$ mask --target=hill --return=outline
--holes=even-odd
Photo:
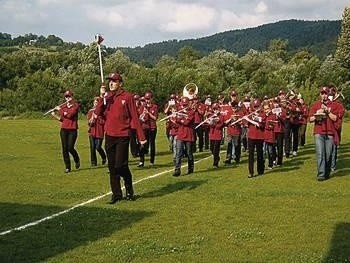
[[[243,55],[251,49],[265,51],[270,41],[274,39],[284,39],[289,41],[289,51],[293,53],[299,50],[306,49],[310,51],[321,58],[333,53],[335,49],[337,38],[340,32],[341,21],[313,21],[291,20],[286,20],[278,22],[267,24],[253,28],[227,31],[210,36],[196,39],[180,40],[171,40],[158,43],[147,44],[143,47],[129,48],[122,48],[123,52],[129,56],[133,61],[138,62],[142,61],[147,63],[154,64],[161,56],[166,55],[175,56],[182,47],[187,46],[191,46],[203,55],[207,55],[209,52],[220,49],[224,49],[231,52]]]

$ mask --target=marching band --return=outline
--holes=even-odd
[[[149,91],[142,96],[136,94],[132,95],[133,107],[137,112],[138,123],[131,121],[128,133],[121,132],[123,136],[130,136],[130,150],[134,158],[140,158],[137,167],[142,168],[145,164],[145,155],[149,154],[150,165],[155,165],[157,125],[164,123],[169,146],[169,150],[172,154],[174,169],[173,176],[180,176],[182,159],[187,157],[188,167],[187,174],[192,174],[194,170],[194,153],[198,150],[202,152],[209,149],[213,157],[213,168],[219,168],[221,144],[227,143],[224,165],[240,164],[242,151],[248,151],[248,179],[265,173],[265,160],[268,170],[283,165],[283,159],[297,156],[299,147],[305,146],[305,135],[307,123],[314,123],[314,130],[317,164],[317,180],[322,181],[330,178],[330,172],[336,170],[337,150],[341,137],[342,119],[345,113],[345,108],[339,99],[342,95],[332,83],[329,87],[320,87],[320,100],[314,103],[309,109],[300,93],[296,94],[292,89],[287,92],[280,90],[276,96],[270,98],[266,96],[261,100],[255,97],[243,96],[240,101],[238,91],[232,88],[229,94],[230,100],[225,103],[225,96],[218,95],[216,101],[212,101],[212,96],[207,94],[201,102],[198,92],[197,84],[190,83],[185,86],[181,96],[171,93],[163,110],[164,118],[158,120],[158,105],[154,103],[153,93]],[[120,117],[105,116],[104,111],[108,113],[108,100],[111,100],[109,92],[102,92],[100,97],[95,98],[93,108],[88,112],[88,117],[91,157],[91,166],[97,166],[96,149],[100,154],[103,165],[113,157],[107,157],[112,154],[107,148],[107,156],[101,147],[105,129],[104,125],[110,123],[106,128],[108,145],[111,137],[116,126],[109,120]],[[121,199],[120,184],[115,188],[111,179],[113,194],[111,204]],[[63,118],[55,114],[63,108],[69,108],[69,102],[58,106],[48,112],[58,119]],[[67,150],[64,155],[64,160],[66,164],[66,171],[70,172],[70,163]],[[127,180],[126,184],[129,197],[133,195],[132,187]],[[80,165],[79,157],[72,152],[75,162]],[[114,167],[109,162],[109,169],[111,173],[115,173]],[[254,164],[256,158],[256,174],[254,170]],[[67,92],[67,98],[73,94]],[[112,73],[110,79],[114,81]]]

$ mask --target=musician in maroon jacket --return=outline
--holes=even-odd
[[[194,110],[195,114],[195,121],[194,126],[196,126],[204,120],[204,115],[206,111],[206,105],[199,100],[197,94],[194,94],[192,100],[190,100],[191,108]],[[197,137],[198,139],[198,144],[199,152],[203,152],[204,142],[204,132],[202,124],[201,126],[194,130],[195,134],[195,140],[192,146],[193,150],[193,152],[197,152],[197,147],[196,142],[197,144]]]
[[[264,138],[265,150],[266,148],[268,159],[268,169],[273,169],[273,165],[276,158],[275,139],[275,135],[274,128],[276,124],[278,121],[276,120],[276,116],[272,111],[268,102],[264,102],[263,108],[265,115],[265,121]]]
[[[146,138],[149,138],[150,136],[150,117],[148,113],[147,115],[146,101],[144,97],[141,97],[140,102],[140,103],[137,107],[137,111],[142,128]],[[140,160],[138,165],[136,166],[139,167],[144,167],[145,156],[148,145],[148,143],[147,142],[144,146],[140,145],[139,146],[139,154]]]
[[[257,159],[257,169],[258,175],[264,174],[265,166],[264,168],[263,150],[264,134],[265,114],[260,110],[261,103],[259,99],[254,99],[252,102],[251,111],[255,113],[250,116],[245,118],[246,122],[247,120],[248,128],[247,134],[248,140],[248,153],[249,173],[248,178],[252,178],[254,175],[254,153],[256,147]]]
[[[279,100],[279,96],[275,98],[274,109],[272,109],[273,112],[276,117],[277,122],[274,127],[275,136],[276,140],[276,166],[278,166],[282,165],[283,161],[283,149],[285,134],[285,127],[286,111],[285,106],[286,108],[285,100],[280,101]]]
[[[182,97],[180,104],[180,109],[183,114],[177,115],[175,121],[178,125],[178,130],[176,142],[175,170],[174,171],[173,176],[181,176],[181,162],[184,155],[184,150],[186,150],[188,161],[188,174],[194,173],[194,159],[192,149],[192,144],[195,139],[194,130],[193,132],[194,126],[194,121],[195,115],[193,110],[189,106],[189,97]]]
[[[336,167],[337,159],[338,148],[340,144],[341,138],[341,134],[343,118],[346,110],[343,104],[339,100],[340,95],[337,90],[336,86],[332,83],[331,82],[329,89],[329,94],[328,99],[333,102],[332,103],[336,109],[338,113],[338,117],[334,124],[334,125],[336,132],[334,138],[334,142],[335,146],[333,151],[332,154],[332,160],[331,171],[335,171]]]
[[[328,99],[329,89],[328,87],[320,87],[320,100],[316,102],[311,106],[309,114],[309,121],[314,123],[314,132],[315,145],[317,164],[317,181],[323,181],[329,179],[331,170],[331,161],[332,153],[334,149],[334,138],[336,134],[336,130],[334,125],[339,117],[339,113],[335,104]]]
[[[154,166],[155,158],[156,146],[155,142],[157,133],[157,124],[156,122],[158,118],[158,105],[154,103],[153,98],[153,93],[151,92],[146,92],[144,96],[146,104],[145,103],[146,111],[147,116],[148,114],[149,122],[149,129],[148,138],[146,135],[147,143],[145,146],[145,150],[146,149],[145,153],[148,153],[148,146],[150,149],[150,164]]]
[[[102,160],[102,164],[103,166],[106,162],[106,155],[102,147],[102,143],[104,138],[104,126],[105,120],[103,116],[98,116],[95,114],[95,110],[97,105],[98,99],[98,97],[94,97],[93,108],[90,109],[87,114],[88,124],[88,130],[90,146],[90,156],[91,166],[97,166],[97,160],[96,151],[98,152]]]
[[[239,106],[238,102],[234,101],[231,101],[231,109],[228,113],[225,119],[225,122],[227,126],[227,150],[225,164],[230,164],[232,159],[234,159],[237,164],[240,162],[241,152],[241,142],[242,122],[237,120],[243,117],[243,113]]]
[[[209,133],[210,147],[213,157],[213,168],[217,168],[219,167],[220,155],[220,147],[223,134],[223,129],[225,124],[224,115],[221,114],[220,110],[220,106],[217,102],[212,105],[212,110],[213,110],[212,114],[208,115],[207,119],[210,129]]]
[[[122,76],[118,73],[111,73],[107,79],[109,80],[109,92],[106,92],[103,85],[100,90],[101,96],[98,101],[95,112],[97,116],[105,116],[105,147],[107,155],[111,189],[113,194],[111,199],[110,204],[114,204],[122,199],[122,193],[120,181],[120,177],[123,177],[126,191],[126,200],[134,200],[134,193],[131,173],[128,164],[128,159],[130,135],[131,128],[136,128],[137,137],[142,145],[146,143],[146,139],[141,126],[138,116],[134,99],[132,94],[124,90]]]
[[[80,165],[80,159],[78,153],[74,148],[77,137],[78,123],[78,118],[79,104],[74,101],[73,96],[73,91],[67,90],[64,95],[66,102],[64,105],[55,107],[54,111],[51,113],[53,117],[61,122],[60,139],[61,137],[62,151],[63,158],[65,165],[65,173],[69,173],[71,170],[71,163],[69,154],[71,154],[74,160],[76,169],[79,169]]]
[[[300,146],[304,146],[306,141],[306,131],[308,119],[309,110],[307,105],[305,103],[303,98],[299,98],[300,107],[299,124],[299,130],[298,134],[299,138],[298,141]]]

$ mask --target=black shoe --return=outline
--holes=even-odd
[[[139,167],[144,167],[144,163],[142,162],[141,162],[136,166]]]
[[[102,161],[102,165],[105,165],[107,161],[108,160],[104,159]]]
[[[188,174],[190,174],[194,173],[194,169],[189,168],[188,170]]]
[[[231,164],[231,159],[227,159],[223,162],[226,164]]]
[[[95,163],[91,164],[91,167],[96,167],[97,165],[98,164]]]
[[[111,200],[107,203],[110,204],[116,204],[114,203],[119,202],[123,199],[121,198],[123,197],[119,196],[112,195]]]
[[[318,176],[317,181],[323,181],[328,180],[324,177],[319,177]]]
[[[175,169],[175,170],[172,176],[177,177],[181,175],[181,171],[179,169]]]
[[[79,161],[75,163],[75,168],[78,169],[80,168],[80,161]]]
[[[65,168],[65,173],[70,173],[71,171],[71,169],[67,168],[66,170]]]
[[[135,199],[134,195],[130,194],[127,194],[126,196],[126,200],[129,201],[135,201]]]

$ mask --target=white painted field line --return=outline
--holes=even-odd
[[[32,226],[35,226],[41,223],[52,219],[59,216],[67,213],[79,207],[81,207],[88,204],[103,198],[112,193],[110,192],[104,194],[91,199],[67,209],[51,215],[24,225],[10,229],[6,231],[0,232],[0,236],[6,235],[12,232],[17,231],[21,231]],[[133,185],[137,184],[143,181],[158,177],[159,176],[170,172],[174,169],[170,169],[141,179],[140,179],[133,183]],[[209,156],[201,159],[194,162],[195,163],[205,160],[213,156],[210,156],[212,155]],[[182,167],[187,167],[187,165],[183,165]]]

